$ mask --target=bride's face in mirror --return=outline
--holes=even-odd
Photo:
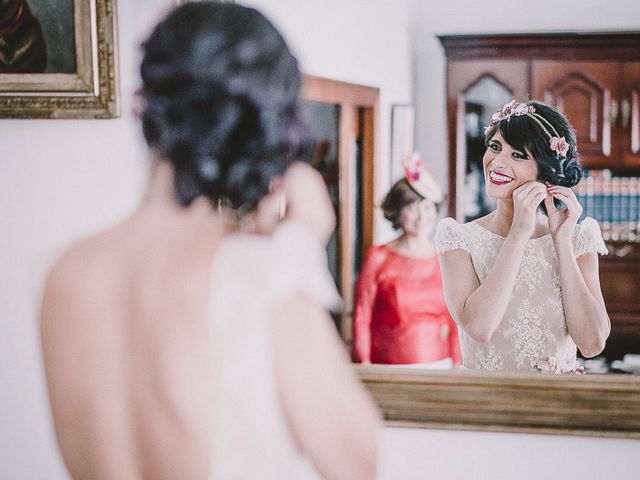
[[[536,180],[538,176],[538,167],[536,161],[528,152],[515,149],[505,141],[500,132],[498,130],[488,143],[487,149],[483,157],[483,163],[487,196],[496,199],[510,199],[514,190],[525,183]]]

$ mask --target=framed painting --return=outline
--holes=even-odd
[[[114,118],[120,115],[116,4],[116,0],[0,0],[0,118]]]

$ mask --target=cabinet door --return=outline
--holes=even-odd
[[[461,221],[467,221],[482,215],[491,209],[487,204],[490,200],[484,195],[484,179],[480,166],[485,148],[483,128],[490,120],[493,113],[513,98],[522,101],[529,97],[529,77],[528,62],[524,60],[457,60],[448,62],[447,71],[447,99],[449,146],[449,214]]]
[[[621,64],[617,62],[561,61],[541,60],[532,62],[532,91],[534,98],[539,99],[565,113],[576,130],[578,142],[578,149],[582,156],[583,166],[591,168],[611,168],[619,166],[619,155],[616,142],[611,140],[616,138],[618,131],[615,121],[618,109],[617,103],[619,92],[619,79]]]
[[[640,62],[628,62],[623,64],[621,101],[620,108],[620,128],[621,130],[620,141],[622,164],[627,167],[640,167]]]
[[[301,94],[303,116],[317,141],[312,163],[323,175],[333,202],[338,222],[337,229],[330,240],[327,248],[329,268],[338,286],[344,302],[344,308],[340,315],[333,318],[346,343],[351,340],[351,325],[354,283],[357,277],[364,252],[372,243],[374,206],[373,199],[375,153],[374,149],[375,127],[377,123],[379,90],[375,88],[312,76],[304,76],[303,88]]]

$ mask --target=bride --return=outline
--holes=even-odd
[[[143,46],[143,131],[153,157],[153,171],[146,196],[136,211],[122,223],[74,246],[52,269],[43,295],[41,327],[46,373],[56,434],[67,467],[74,479],[174,478],[179,479],[295,479],[318,475],[330,479],[374,479],[378,417],[374,404],[357,379],[325,307],[334,307],[340,302],[327,267],[324,247],[335,224],[333,209],[321,176],[305,163],[291,161],[303,157],[307,136],[297,109],[301,76],[295,59],[277,30],[258,11],[232,4],[193,1],[178,8],[161,22]],[[279,222],[283,194],[289,203],[284,222]]]

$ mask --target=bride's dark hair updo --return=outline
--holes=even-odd
[[[143,132],[149,146],[173,165],[175,173],[175,192],[180,205],[188,205],[200,195],[214,201],[223,200],[236,210],[251,211],[268,191],[273,178],[282,174],[292,160],[307,158],[310,151],[311,138],[300,116],[298,101],[301,79],[297,61],[274,26],[259,11],[237,5],[203,1],[186,4],[175,9],[158,25],[143,45],[142,75],[144,104],[142,119]]]

